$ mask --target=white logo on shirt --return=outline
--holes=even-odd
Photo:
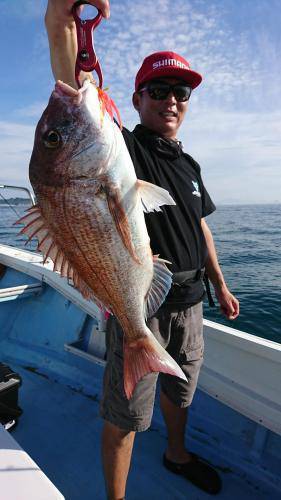
[[[192,181],[192,183],[195,189],[192,193],[194,196],[201,197],[201,192],[200,194],[198,182],[194,181]]]

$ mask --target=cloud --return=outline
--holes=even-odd
[[[248,4],[241,4],[238,10],[236,3],[230,1],[224,6],[219,2],[209,2],[156,0],[152,3],[146,0],[140,4],[126,2],[122,4],[112,1],[112,17],[97,33],[98,40],[96,45],[105,71],[106,79],[110,84],[111,94],[120,108],[123,121],[130,129],[137,123],[138,117],[131,104],[131,97],[135,75],[143,58],[153,51],[171,49],[180,52],[188,58],[193,68],[203,74],[203,84],[193,93],[189,113],[180,133],[187,150],[202,164],[206,182],[215,199],[220,202],[232,201],[239,202],[270,201],[280,199],[281,185],[279,172],[280,152],[280,113],[276,112],[276,106],[280,100],[279,84],[281,75],[280,52],[280,39],[276,37],[277,31],[271,28],[274,21],[274,12],[269,12],[268,23],[264,23],[263,9],[268,10],[265,3],[261,1],[249,10]],[[275,4],[275,15],[279,7]]]
[[[214,2],[198,2],[182,0],[175,2],[171,0],[156,0],[152,2],[144,0],[140,3],[125,2],[121,4],[113,0],[111,10],[111,20],[103,23],[96,33],[98,52],[104,68],[107,82],[113,83],[113,90],[123,94],[124,102],[129,102],[127,96],[132,93],[135,74],[143,58],[151,52],[170,49],[181,53],[188,58],[193,68],[203,74],[205,94],[201,93],[203,101],[211,96],[218,102],[224,101],[224,105],[229,106],[234,103],[240,88],[251,98],[253,91],[261,86],[262,61],[258,53],[253,53],[250,39],[246,32],[238,33],[225,18],[225,9]]]
[[[240,2],[238,9],[235,0],[229,0],[223,3],[219,0],[145,0],[133,2],[128,0],[111,0],[111,20],[102,22],[95,33],[95,46],[104,71],[105,85],[111,87],[109,92],[119,107],[124,124],[131,129],[139,120],[131,102],[135,75],[144,57],[154,51],[170,49],[183,54],[190,61],[192,68],[203,74],[203,83],[193,93],[187,117],[180,134],[186,149],[201,163],[206,184],[216,201],[270,201],[280,198],[280,176],[279,172],[280,154],[280,96],[281,64],[280,60],[281,40],[279,33],[279,0],[259,0],[255,2]],[[27,72],[22,74],[22,80],[32,81],[32,94],[24,99],[25,105],[12,111],[7,122],[0,123],[0,153],[2,160],[2,174],[21,180],[27,177],[27,167],[33,143],[34,126],[29,123],[38,119],[47,102],[42,102],[51,89],[52,83],[50,75],[48,43],[43,26],[43,18],[47,0],[25,0],[25,9],[19,9],[21,3],[4,0],[1,4],[2,16],[21,16],[26,25],[29,18],[32,34],[36,23],[36,34],[27,53]],[[39,23],[33,21],[40,18],[42,28],[38,29]]]
[[[208,190],[216,203],[269,203],[273,201],[281,201],[281,178],[279,169],[281,154],[281,111],[270,112],[230,111],[214,107],[210,105],[206,107],[198,99],[195,103],[191,100],[189,109],[179,132],[179,137],[184,146],[184,150],[193,156],[201,165],[203,178]],[[126,110],[125,119],[122,113],[123,119],[130,129],[133,129],[138,120],[136,112],[132,108]]]
[[[24,125],[14,122],[4,122],[0,121],[0,156],[1,160],[0,181],[5,184],[28,185],[28,167],[33,145],[34,130],[34,126]]]
[[[217,202],[236,202],[244,203],[281,201],[281,179],[278,166],[281,158],[281,112],[277,111],[273,113],[239,112],[230,112],[219,109],[197,109],[191,112],[182,126],[180,137],[185,145],[185,149],[201,164],[206,185]]]

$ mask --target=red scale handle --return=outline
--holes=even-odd
[[[93,19],[82,20],[79,16],[78,11],[79,6],[86,4],[91,5],[87,2],[78,0],[73,6],[72,12],[76,26],[78,48],[75,71],[75,76],[78,86],[81,87],[79,76],[81,71],[90,72],[95,70],[99,79],[99,87],[102,88],[103,80],[102,71],[94,49],[93,31],[98,26],[102,19],[102,15],[99,10],[97,16]]]

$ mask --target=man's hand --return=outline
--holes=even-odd
[[[48,0],[48,5],[45,17],[45,22],[49,40],[51,65],[55,80],[61,80],[74,88],[77,88],[77,83],[75,77],[75,66],[77,54],[77,38],[75,22],[71,11],[75,1],[73,0]],[[101,10],[103,16],[108,18],[110,14],[109,0],[88,0],[88,3]],[[80,77],[83,78],[82,72]]]
[[[220,291],[216,290],[216,296],[219,303],[222,314],[229,320],[233,320],[237,318],[239,314],[239,302],[230,292],[226,286],[224,286]]]
[[[46,15],[46,22],[48,22],[48,18],[53,17],[59,22],[63,22],[65,23],[69,22],[73,22],[73,17],[71,13],[72,8],[76,0],[48,0],[48,5]],[[95,7],[100,10],[104,18],[109,18],[110,14],[110,9],[109,0],[87,0],[87,2]]]
[[[237,318],[239,314],[239,303],[237,299],[232,295],[228,289],[218,262],[216,251],[211,231],[208,226],[205,220],[201,218],[201,225],[205,239],[208,251],[208,256],[205,265],[206,271],[209,278],[214,288],[217,299],[220,305],[221,312],[225,315],[228,319],[233,320]]]

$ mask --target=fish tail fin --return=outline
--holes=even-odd
[[[124,338],[124,388],[127,398],[130,399],[139,380],[143,378],[146,374],[154,372],[161,372],[176,376],[186,381],[187,381],[186,376],[176,362],[158,342],[149,330],[149,334],[142,338],[133,342],[129,342]]]

